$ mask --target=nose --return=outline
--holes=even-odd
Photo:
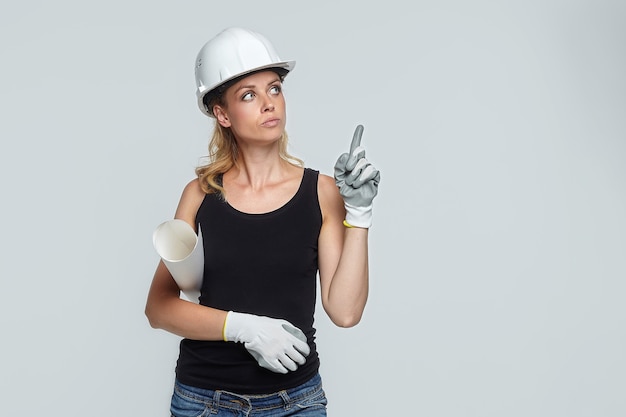
[[[265,102],[263,106],[263,112],[269,111],[273,111],[275,108],[275,106],[271,98],[269,97],[267,97]]]

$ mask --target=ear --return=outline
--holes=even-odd
[[[216,104],[213,108],[213,113],[216,118],[218,122],[222,127],[227,128],[231,126],[231,123],[228,117],[228,116],[222,107]]]

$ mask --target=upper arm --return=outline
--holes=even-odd
[[[345,215],[344,203],[333,178],[320,173],[318,181],[318,196],[323,219],[318,244],[319,267],[321,295],[323,305],[325,305],[327,300],[331,282],[336,271],[343,248],[345,228],[343,222]]]
[[[175,213],[175,218],[183,220],[190,224],[196,231],[195,222],[196,214],[205,194],[200,188],[198,180],[194,179],[185,186]],[[155,272],[150,289],[149,294],[148,303],[156,297],[165,296],[169,295],[179,297],[180,292],[178,287],[165,265],[162,261],[160,261]]]
[[[199,180],[196,178],[188,183],[185,187],[183,191],[175,214],[175,218],[184,220],[193,227],[196,232],[195,220],[197,212],[205,196],[205,194],[200,187]]]

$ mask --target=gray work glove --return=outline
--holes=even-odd
[[[299,329],[286,320],[229,311],[225,320],[223,335],[225,341],[229,341],[242,343],[248,351],[257,361],[260,366],[277,373],[285,374],[289,371],[294,371],[306,361],[305,357],[309,355],[310,349],[305,334]]]
[[[340,193],[343,198],[346,211],[346,219],[347,226],[366,228],[371,227],[372,217],[373,199],[377,195],[380,178],[380,173],[365,157],[365,150],[360,144],[364,126],[358,125],[355,130],[350,147],[350,152],[342,154],[338,159],[334,168],[335,181]]]

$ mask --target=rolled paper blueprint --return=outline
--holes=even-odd
[[[189,301],[199,303],[200,290],[202,284],[204,268],[204,258],[202,234],[198,226],[198,236],[188,223],[180,219],[173,219],[160,224],[153,233],[153,245],[182,292]]]

